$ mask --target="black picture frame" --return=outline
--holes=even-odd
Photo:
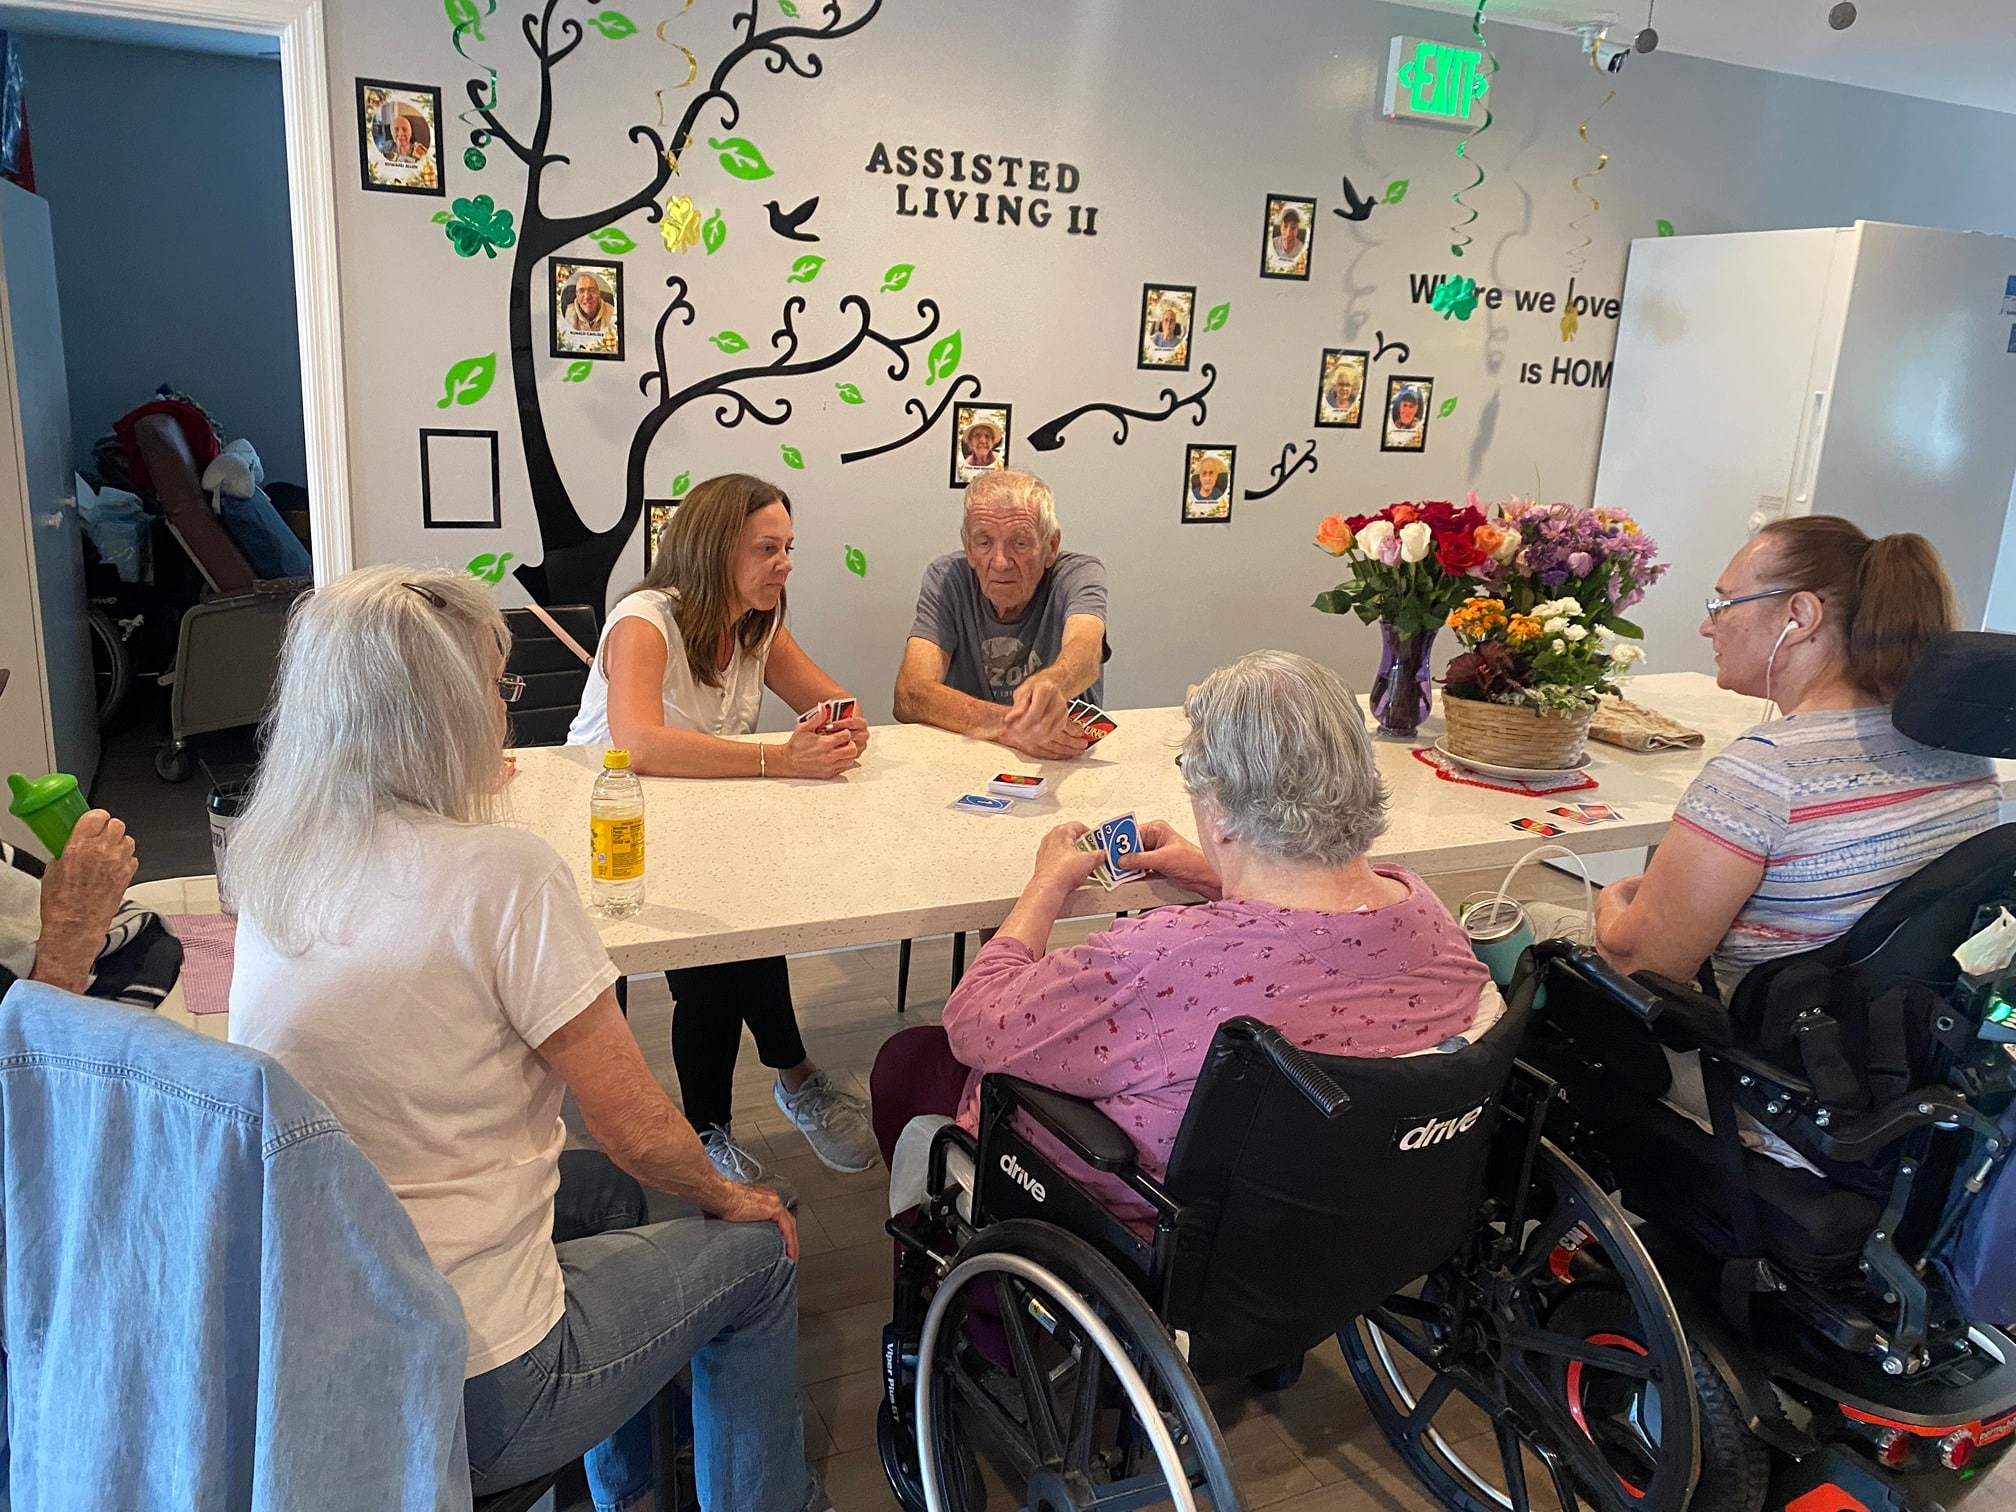
[[[421,428],[419,432],[419,452],[424,529],[501,529],[501,477],[499,432],[492,430]],[[487,439],[490,459],[491,511],[489,519],[437,520],[434,516],[434,496],[431,449],[432,443],[437,438]]]
[[[549,355],[557,360],[623,361],[625,352],[623,266],[621,260],[566,256],[555,256],[548,259],[549,329]],[[562,323],[571,300],[570,293],[580,273],[587,270],[597,270],[607,273],[610,292],[605,296],[611,308],[611,327],[615,338],[613,350],[600,351],[562,345]]]
[[[359,77],[355,79],[360,180],[363,191],[435,197],[446,196],[445,163],[441,152],[442,90],[435,86]],[[430,145],[435,170],[433,185],[373,181],[374,148],[372,118],[385,102],[383,97],[373,100],[370,91],[384,91],[386,96],[401,94],[427,97],[430,104],[427,120],[433,140]]]
[[[1193,286],[1148,283],[1143,285],[1141,304],[1137,310],[1136,342],[1137,346],[1137,370],[1160,371],[1189,371],[1196,332],[1197,288]],[[1184,302],[1186,320],[1180,347],[1181,361],[1152,361],[1148,355],[1152,313],[1155,307],[1172,296],[1181,296]]]
[[[1361,349],[1323,348],[1319,360],[1319,372],[1314,423],[1318,428],[1362,428],[1371,357],[1369,352]],[[1326,418],[1325,396],[1333,358],[1356,358],[1359,375],[1357,417],[1349,420]]]
[[[975,478],[988,471],[999,471],[1011,468],[1010,453],[1012,438],[1012,404],[975,401],[954,405],[950,462],[950,487],[963,490]],[[1000,437],[997,449],[998,462],[994,467],[975,470],[963,477],[964,457],[962,444],[966,431],[983,416],[999,416]]]
[[[1429,426],[1433,413],[1434,378],[1429,376],[1388,375],[1385,401],[1382,407],[1381,438],[1381,451],[1420,455],[1425,453]],[[1393,407],[1398,396],[1409,386],[1418,390],[1421,406],[1418,444],[1395,444],[1393,440]]]
[[[1264,207],[1260,256],[1260,276],[1267,279],[1301,281],[1309,281],[1313,264],[1313,248],[1317,200],[1313,197],[1296,195],[1268,194]],[[1305,233],[1299,271],[1272,268],[1272,228],[1279,212],[1284,212],[1290,208],[1297,209]]]
[[[1181,520],[1183,524],[1229,524],[1232,516],[1233,501],[1236,496],[1236,446],[1227,444],[1194,444],[1186,446],[1181,491]],[[1225,465],[1224,494],[1224,512],[1220,514],[1192,513],[1190,480],[1200,453],[1223,454]]]

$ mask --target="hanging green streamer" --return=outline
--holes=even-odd
[[[1486,180],[1486,172],[1468,151],[1471,144],[1492,125],[1493,115],[1488,100],[1490,84],[1499,66],[1485,39],[1483,28],[1483,17],[1488,0],[1479,0],[1473,19],[1473,35],[1489,66],[1487,72],[1473,84],[1475,96],[1485,100],[1484,119],[1456,149],[1458,156],[1466,159],[1476,171],[1475,179],[1451,196],[1456,205],[1466,212],[1465,218],[1452,226],[1452,234],[1461,239],[1451,245],[1452,254],[1460,258],[1474,241],[1467,228],[1478,220],[1479,212],[1465,202],[1463,196],[1481,186]]]
[[[486,99],[479,105],[475,105],[459,113],[457,118],[460,122],[473,128],[471,136],[472,144],[479,148],[488,144],[489,135],[482,112],[495,112],[498,100],[497,73],[495,69],[486,67],[488,78]]]
[[[497,12],[497,0],[487,0],[487,8],[479,11],[476,0],[444,0],[444,7],[448,18],[453,26],[453,44],[458,54],[469,60],[469,55],[462,45],[466,34],[479,42],[485,41],[482,32],[482,23]]]

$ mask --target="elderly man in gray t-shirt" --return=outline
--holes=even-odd
[[[1081,754],[1088,744],[1065,714],[1071,699],[1081,696],[1096,704],[1102,700],[1106,587],[1104,566],[1095,556],[1061,552],[1051,489],[1031,473],[1005,470],[980,474],[967,487],[961,533],[964,551],[940,557],[928,565],[894,692],[895,717],[999,742],[1032,759],[1061,759]]]

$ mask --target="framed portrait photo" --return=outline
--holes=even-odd
[[[664,531],[678,508],[679,501],[674,499],[646,499],[645,571],[647,575],[652,571],[659,551]]]
[[[962,488],[982,473],[1006,469],[1009,465],[1011,406],[975,403],[954,405],[953,443],[951,461],[951,487]]]
[[[1366,351],[1328,348],[1322,350],[1319,372],[1319,384],[1314,423],[1320,427],[1358,428],[1362,425],[1364,396],[1370,357]]]
[[[550,263],[552,298],[552,357],[621,361],[624,354],[622,306],[622,263],[614,261],[551,258]]]
[[[440,89],[434,87],[360,78],[356,80],[362,186],[367,191],[441,196],[445,194],[439,153],[442,110]]]
[[[1138,367],[1144,369],[1171,369],[1188,370],[1191,358],[1190,343],[1192,336],[1196,291],[1193,287],[1151,285],[1144,286],[1140,323]]]
[[[1234,495],[1236,447],[1229,445],[1191,445],[1186,448],[1183,500],[1181,518],[1183,523],[1229,523]]]
[[[1388,378],[1382,425],[1381,451],[1423,452],[1433,399],[1434,379],[1425,377],[1395,375]]]
[[[1317,200],[1310,198],[1270,194],[1267,198],[1263,230],[1261,277],[1277,279],[1307,280],[1309,276]]]

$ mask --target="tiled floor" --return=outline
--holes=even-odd
[[[736,1092],[739,1136],[799,1191],[801,1367],[806,1399],[806,1440],[838,1512],[891,1512],[895,1507],[874,1444],[880,1333],[889,1316],[891,1250],[882,1226],[886,1213],[886,1173],[838,1176],[820,1164],[770,1101],[768,1075],[746,1041]],[[1372,1422],[1333,1342],[1311,1357],[1301,1382],[1285,1393],[1213,1392],[1213,1402],[1249,1505],[1287,1512],[1433,1512],[1435,1505],[1395,1457]],[[804,1036],[813,1058],[865,1095],[865,1077],[882,1040],[907,1023],[936,1022],[949,974],[949,941],[937,938],[916,943],[909,1014],[899,1019],[894,1010],[896,951],[893,945],[792,960],[791,970]],[[672,1087],[668,1044],[670,1001],[660,979],[636,979],[631,985],[630,1014],[654,1071]],[[1980,1512],[2016,1512],[2016,1475],[2004,1473],[1978,1491],[1969,1505]],[[1474,874],[1436,878],[1437,891],[1451,901],[1498,879]],[[1579,903],[1579,887],[1549,873],[1534,888],[1560,891],[1559,901]],[[1088,925],[1060,925],[1052,946],[1080,938]],[[1543,1507],[1544,1472],[1532,1465],[1536,1508]]]

